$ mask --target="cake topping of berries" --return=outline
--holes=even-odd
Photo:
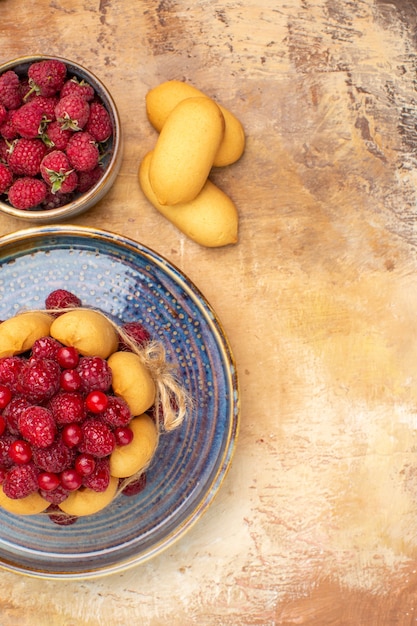
[[[101,318],[96,327],[87,327],[89,339],[95,332],[100,338],[111,329],[113,346],[107,357],[87,355],[83,351],[82,344],[73,339],[75,345],[66,345],[65,337],[54,337],[54,326],[60,326],[76,313],[79,320],[85,320],[85,312],[90,310],[82,307],[82,301],[73,293],[64,289],[55,289],[44,298],[46,311],[34,311],[33,315],[50,317],[49,335],[39,333],[25,352],[0,358],[0,491],[2,495],[1,506],[14,513],[11,501],[35,494],[35,502],[40,497],[51,520],[60,523],[72,520],[79,514],[90,514],[90,508],[73,511],[73,494],[83,502],[84,493],[94,503],[95,494],[106,494],[100,506],[107,506],[118,492],[135,493],[140,490],[133,486],[128,490],[129,481],[135,481],[152,458],[158,439],[158,425],[152,416],[154,398],[147,400],[141,411],[133,414],[130,402],[116,388],[117,363],[112,365],[112,355],[140,358],[136,355],[117,351],[129,332],[128,347],[133,352],[142,350],[134,337],[144,345],[151,337],[141,325],[123,325],[119,327],[98,312],[94,312],[94,319]],[[143,385],[136,373],[133,386],[129,384],[130,392],[137,387],[138,397],[143,398]],[[4,348],[2,334],[5,322],[0,323],[0,347]],[[145,381],[150,373],[145,367]],[[98,352],[103,346],[95,345]]]

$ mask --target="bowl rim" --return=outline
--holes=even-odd
[[[57,55],[36,54],[17,57],[0,64],[0,75],[20,65],[37,62],[44,60],[58,60],[91,78],[92,82],[97,84],[108,103],[105,104],[110,108],[113,124],[113,147],[111,157],[104,174],[93,187],[70,203],[54,209],[34,210],[24,210],[15,208],[0,200],[0,212],[28,222],[45,221],[50,222],[58,218],[74,216],[91,207],[100,199],[103,193],[103,189],[113,182],[121,163],[123,143],[122,139],[120,115],[114,99],[107,87],[95,73],[76,61]],[[83,208],[86,202],[88,207]]]

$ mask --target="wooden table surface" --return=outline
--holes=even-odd
[[[0,626],[123,626],[130,624],[183,626],[410,625],[417,621],[417,190],[417,75],[416,5],[413,0],[305,1],[246,0],[146,1],[85,0],[23,2],[0,0],[0,62],[31,53],[57,54],[88,66],[110,87],[119,108],[125,139],[123,163],[114,187],[96,207],[72,222],[102,228],[134,238],[170,259],[200,288],[221,319],[237,362],[241,391],[241,429],[232,466],[212,506],[184,538],[155,559],[118,575],[80,582],[45,581],[0,571]],[[156,133],[146,120],[145,95],[150,88],[172,78],[189,81],[234,112],[244,125],[248,139],[244,156],[232,166],[213,172],[213,179],[235,200],[240,216],[239,242],[233,246],[208,250],[188,240],[152,208],[138,187],[137,170],[142,157],[155,143]],[[12,218],[1,217],[1,235],[27,226]]]

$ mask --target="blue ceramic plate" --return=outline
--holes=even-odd
[[[199,290],[171,263],[143,245],[111,233],[82,227],[48,226],[28,229],[0,238],[0,320],[12,316],[23,307],[42,308],[47,294],[54,289],[63,287],[77,294],[84,304],[98,308],[117,321],[140,321],[165,345],[168,359],[178,365],[182,382],[196,403],[181,427],[162,437],[155,457],[147,473],[147,487],[141,494],[132,497],[122,496],[100,514],[80,519],[72,526],[58,526],[44,516],[19,517],[0,510],[0,566],[13,571],[46,578],[87,578],[117,572],[145,561],[170,546],[194,524],[211,503],[221,484],[231,461],[239,424],[239,403],[236,371],[233,357],[219,320]]]

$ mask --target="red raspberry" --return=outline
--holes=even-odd
[[[6,357],[0,358],[0,384],[3,384],[9,387],[13,393],[18,393],[21,391],[20,380],[20,376],[22,371],[25,366],[25,360],[17,356],[13,356],[11,357]]]
[[[99,102],[95,101],[90,104],[90,113],[85,127],[85,131],[89,132],[97,142],[102,142],[108,140],[112,134],[113,130],[110,116],[106,108]]]
[[[0,103],[0,125],[4,123],[2,122],[5,122],[7,118],[7,110],[4,106],[4,105]]]
[[[33,455],[33,460],[36,466],[46,472],[59,473],[71,467],[75,461],[76,455],[75,450],[71,449],[59,438],[46,448],[39,448],[35,447],[32,451]]]
[[[22,394],[31,402],[35,403],[46,402],[59,390],[59,382],[61,370],[57,362],[50,359],[39,358],[33,357],[28,360],[20,375],[20,382],[22,390]]]
[[[22,435],[29,443],[40,448],[46,448],[52,444],[55,438],[57,431],[56,425],[51,411],[45,407],[39,406],[32,406],[22,410],[19,421],[19,428]]]
[[[18,134],[13,121],[14,114],[14,110],[8,110],[6,118],[0,126],[0,135],[6,140],[10,141],[18,137]]]
[[[12,399],[4,410],[2,415],[6,420],[8,429],[11,433],[16,435],[20,433],[19,426],[19,422],[22,411],[28,407],[32,406],[30,402],[25,398],[21,396],[17,396]]]
[[[0,439],[0,466],[3,468],[8,468],[12,467],[13,463],[12,459],[9,455],[9,451],[10,447],[17,439],[17,437],[11,434],[4,434]]]
[[[51,123],[56,120],[55,115],[55,108],[59,98],[54,96],[52,97],[48,97],[37,95],[32,98],[29,102],[35,107],[41,110],[43,114],[45,122]]]
[[[29,84],[32,92],[34,91],[42,96],[51,97],[61,90],[64,84],[66,76],[66,65],[60,61],[52,59],[32,63],[28,69]]]
[[[86,172],[78,172],[78,183],[77,192],[84,193],[88,191],[99,181],[103,174],[103,169],[99,164],[95,168]]]
[[[55,115],[57,120],[61,125],[62,130],[69,129],[75,131],[79,131],[83,129],[88,121],[90,110],[90,105],[85,99],[78,95],[77,94],[65,96],[60,98],[55,108]]]
[[[80,299],[76,295],[69,291],[64,289],[58,289],[49,293],[45,301],[45,307],[50,310],[59,309],[73,308],[80,307],[82,303]]]
[[[29,139],[37,138],[42,132],[41,126],[44,116],[43,109],[33,104],[33,100],[29,102],[24,104],[15,111],[13,117],[13,123],[16,130],[20,136]]]
[[[142,473],[138,479],[133,480],[126,485],[122,491],[123,495],[128,496],[132,496],[136,495],[142,491],[146,486],[146,482],[147,478],[145,473]]]
[[[108,405],[104,412],[100,416],[103,421],[111,427],[126,426],[131,421],[132,417],[128,404],[121,398],[109,395],[108,398]]]
[[[4,492],[9,498],[16,499],[23,498],[38,490],[37,478],[38,472],[33,463],[29,463],[24,465],[17,465],[8,471],[2,486]]]
[[[81,426],[83,438],[79,446],[79,451],[83,453],[87,453],[99,458],[109,456],[114,449],[116,444],[114,435],[108,426],[98,419],[93,418],[84,422]]]
[[[9,155],[10,153],[10,146],[8,142],[2,137],[0,137],[0,162],[7,164]]]
[[[110,464],[108,456],[103,458],[98,458],[93,472],[83,477],[83,485],[97,492],[102,492],[106,490],[109,484],[110,480]]]
[[[86,416],[86,411],[83,397],[79,392],[63,391],[59,391],[50,401],[48,407],[52,412],[54,418],[57,424],[65,424],[82,422]]]
[[[97,167],[99,160],[99,151],[93,136],[89,133],[83,131],[74,134],[69,141],[66,150],[67,155],[73,167],[79,171],[90,171]]]
[[[62,344],[55,339],[49,336],[45,336],[35,341],[32,347],[31,352],[31,356],[38,358],[47,358],[53,360],[57,358],[58,351],[62,348]]]
[[[69,202],[71,198],[69,194],[63,194],[59,192],[53,193],[48,190],[44,200],[43,200],[41,204],[41,208],[46,209],[54,209],[63,206]]]
[[[18,209],[23,210],[34,208],[43,202],[46,197],[47,189],[45,182],[41,180],[31,177],[18,178],[10,187],[8,193],[8,199],[12,206]]]
[[[78,181],[77,173],[73,170],[65,153],[59,150],[55,150],[45,155],[40,165],[40,170],[42,178],[46,181],[51,188],[52,193],[55,193],[59,191],[64,194],[72,192],[76,188]]]
[[[16,109],[22,104],[22,98],[20,86],[20,81],[18,76],[12,69],[3,73],[0,77],[0,101],[6,109]]]
[[[80,375],[82,383],[82,390],[86,393],[97,390],[102,391],[108,391],[112,382],[112,372],[106,360],[99,357],[82,357],[80,360],[76,370]]]
[[[94,88],[89,84],[83,80],[79,81],[75,76],[65,82],[62,88],[60,94],[62,98],[69,95],[77,95],[83,97],[88,103],[93,99],[95,95]]]
[[[6,164],[0,162],[0,194],[6,192],[11,185],[13,181],[13,174],[10,169]]]
[[[58,505],[68,498],[69,491],[60,485],[57,488],[51,491],[43,490],[39,490],[40,495],[48,502],[54,505]],[[61,515],[65,515],[62,512],[61,510]]]
[[[127,322],[121,326],[121,330],[129,336],[138,346],[142,346],[149,342],[151,338],[150,334],[144,326],[138,322],[135,321],[131,322]],[[131,351],[131,347],[120,338],[118,350],[122,351]]]
[[[41,162],[47,151],[47,148],[41,139],[34,138],[30,139],[26,138],[21,138],[16,140],[12,147],[8,162],[10,168],[13,173],[19,176],[28,176],[33,177],[39,174]]]
[[[44,134],[43,139],[46,145],[52,148],[56,148],[58,150],[65,150],[69,140],[73,133],[73,131],[69,129],[64,130],[58,121],[54,120],[47,127]]]

